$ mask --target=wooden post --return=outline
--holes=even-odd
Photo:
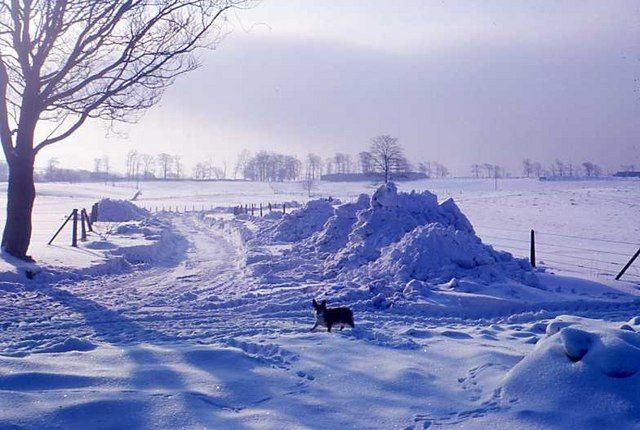
[[[92,225],[93,224],[86,210],[86,209],[83,208],[82,211],[84,217],[87,223],[88,230],[89,232],[93,232]]]
[[[81,235],[81,239],[79,240],[83,241],[83,242],[87,240],[87,231],[85,222],[85,218],[83,210],[81,210],[80,213]]]
[[[252,202],[251,207],[251,216],[254,216],[254,205]]]
[[[273,211],[272,210],[272,206],[270,202],[268,204],[269,212]]]
[[[69,216],[68,216],[60,227],[53,236],[48,243],[48,245],[51,245],[52,243],[62,230],[69,221],[73,216],[73,211],[72,211]]]
[[[282,207],[283,211],[283,214],[286,214],[286,205],[283,201]]]
[[[263,215],[263,207],[262,203],[260,203],[259,208],[260,217],[264,216]]]
[[[615,279],[618,280],[623,276],[626,271],[634,262],[638,257],[640,254],[640,247],[636,252],[623,268],[616,277]]]
[[[77,232],[78,224],[78,211],[77,209],[73,209],[72,216],[73,221],[72,236],[72,241],[71,245],[72,247],[76,247],[78,246],[77,241],[77,236],[78,230]]]
[[[535,243],[535,233],[533,229],[531,229],[530,236],[530,262],[532,266],[532,267],[536,267]]]
[[[245,214],[248,214],[248,206],[249,205],[245,204],[244,209]]]
[[[94,203],[92,206],[91,213],[91,219],[92,223],[94,223],[98,221],[98,203]]]

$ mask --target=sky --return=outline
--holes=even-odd
[[[42,150],[36,164],[43,166],[50,157],[57,157],[64,167],[92,168],[94,158],[108,155],[113,169],[124,171],[126,152],[181,154],[188,171],[197,161],[212,160],[214,164],[232,166],[241,149],[280,151],[303,157],[311,151],[327,157],[337,152],[356,154],[367,148],[372,137],[383,133],[396,136],[411,161],[441,161],[456,175],[469,175],[471,163],[499,164],[518,175],[522,158],[530,158],[548,164],[557,158],[576,164],[589,159],[615,171],[622,164],[640,164],[640,1],[540,0],[413,1],[409,0],[263,0],[256,8],[234,12],[228,16],[230,32],[214,50],[200,52],[201,68],[178,79],[159,104],[148,111],[137,124],[116,126],[117,133],[108,132],[102,123],[92,122],[64,142]]]

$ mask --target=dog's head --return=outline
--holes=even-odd
[[[320,302],[319,304],[314,298],[312,302],[312,303],[314,310],[318,315],[323,313],[326,309],[326,300],[322,300],[321,304]]]

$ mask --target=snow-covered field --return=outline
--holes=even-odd
[[[309,199],[300,184],[264,184],[233,182],[142,183],[137,205],[155,214],[149,220],[100,221],[98,231],[77,249],[69,248],[70,233],[65,229],[54,247],[45,244],[72,208],[88,207],[101,198],[130,199],[135,192],[133,184],[38,184],[32,253],[40,262],[33,280],[25,279],[23,267],[6,258],[0,274],[0,428],[439,428],[636,428],[640,419],[640,291],[640,262],[619,282],[612,278],[638,247],[640,181],[612,180],[568,182],[501,181],[496,192],[492,181],[455,179],[397,184],[400,192],[365,183],[319,183],[312,199],[333,197],[331,201],[317,201],[283,218],[278,211],[263,217],[233,216],[224,208],[240,204],[306,203]],[[346,305],[354,309],[356,328],[333,332],[309,331],[313,323],[311,298],[327,298],[329,306]],[[529,229],[537,231],[538,270],[527,263]],[[407,194],[412,189],[436,194]]]

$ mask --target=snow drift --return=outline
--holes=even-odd
[[[634,428],[640,419],[640,334],[635,330],[640,329],[635,320],[623,325],[571,316],[559,316],[548,324],[545,337],[539,341],[534,350],[508,372],[504,379],[502,393],[505,404],[509,404],[521,418],[537,423],[542,427],[603,428]]]
[[[146,209],[141,208],[130,202],[123,200],[117,200],[105,198],[99,201],[98,221],[111,222],[117,222],[138,221],[149,217],[149,213]]]
[[[268,234],[269,237],[278,242],[297,242],[312,235],[323,227],[324,223],[333,215],[333,206],[331,201],[323,199],[310,201],[303,207],[291,213],[284,215],[281,219]]]

